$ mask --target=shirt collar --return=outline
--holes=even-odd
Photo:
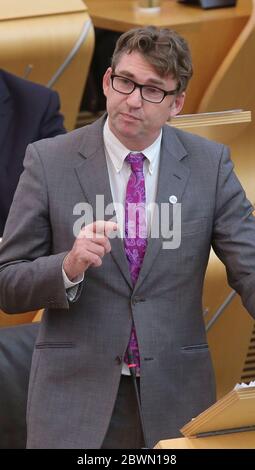
[[[123,166],[124,161],[126,157],[130,152],[130,149],[126,148],[117,138],[112,132],[109,127],[108,117],[104,126],[103,133],[103,137],[106,150],[116,171],[116,172],[120,172]],[[149,171],[152,175],[154,170],[156,161],[159,157],[162,135],[162,130],[157,138],[149,147],[145,148],[142,152],[148,160],[149,164]],[[132,153],[136,153],[134,150]]]

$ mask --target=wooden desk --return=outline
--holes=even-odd
[[[239,0],[236,7],[204,10],[197,6],[180,4],[175,0],[162,0],[162,5],[160,13],[141,13],[137,7],[137,0],[83,0],[88,8],[89,14],[93,21],[94,26],[110,30],[122,32],[134,27],[153,24],[162,27],[172,27],[175,29],[183,26],[188,27],[205,22],[217,21],[221,20],[228,21],[237,21],[246,22],[251,11],[251,0]]]
[[[95,27],[122,32],[134,27],[152,24],[163,27],[171,27],[186,38],[190,45],[193,57],[194,67],[194,75],[190,84],[183,113],[195,113],[199,103],[208,85],[222,61],[245,25],[252,10],[251,0],[239,0],[236,7],[208,10],[204,10],[197,6],[179,4],[176,0],[163,0],[162,7],[160,13],[149,14],[141,13],[137,8],[137,0],[84,0]]]
[[[186,437],[166,440],[159,441],[154,449],[255,449],[255,431],[246,431],[248,432],[243,432],[221,435],[212,436],[208,437],[194,438],[190,438]]]

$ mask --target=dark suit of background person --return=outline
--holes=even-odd
[[[215,401],[215,386],[213,369],[205,331],[202,303],[203,283],[211,246],[226,266],[230,285],[241,294],[245,306],[255,318],[255,220],[252,214],[253,209],[234,173],[228,150],[225,146],[163,124],[156,202],[170,204],[174,200],[182,203],[182,237],[179,249],[162,249],[163,237],[149,239],[143,264],[134,289],[121,237],[110,240],[111,252],[104,255],[100,267],[90,266],[85,273],[85,278],[73,302],[67,294],[63,279],[62,267],[70,260],[74,242],[73,224],[80,218],[72,212],[77,203],[84,202],[92,205],[95,212],[96,195],[104,195],[106,206],[113,201],[103,135],[106,115],[93,124],[64,135],[34,143],[28,147],[25,165],[8,219],[0,251],[0,307],[10,313],[45,308],[34,351],[31,371],[27,413],[28,421],[28,448],[98,448],[103,447],[122,380],[122,360],[129,341],[133,314],[138,339],[141,362],[140,393],[148,445],[153,446],[159,440],[178,436],[180,427]],[[104,76],[104,88],[107,98],[108,119],[120,107],[139,99],[138,89],[131,95],[121,96],[111,87],[110,68]],[[140,57],[124,54],[120,61],[127,75],[132,71],[135,81],[140,83],[153,73],[153,80],[160,79]],[[171,111],[172,116],[181,109],[181,98],[177,95],[158,108],[139,101],[144,111],[149,109],[152,125]],[[118,437],[120,442],[126,430],[124,421]],[[173,79],[172,87],[167,81],[164,89],[171,90],[176,84]],[[119,119],[129,120],[134,126],[134,120],[119,115]]]
[[[59,111],[60,105],[59,98],[57,93],[43,86],[18,77],[3,70],[0,70],[0,237],[2,235],[15,190],[17,186],[20,175],[23,170],[23,161],[27,145],[32,142],[48,137],[52,137],[66,132],[63,123],[63,118]]]

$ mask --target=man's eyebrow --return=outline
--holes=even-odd
[[[152,84],[153,85],[163,86],[165,85],[163,81],[159,79],[151,77],[152,78],[148,78],[148,80],[143,84],[147,85],[148,83],[148,85]],[[117,72],[116,70],[116,74],[121,75],[122,77],[122,75],[126,77],[134,80],[135,82],[135,75],[129,71],[124,70],[120,70]]]

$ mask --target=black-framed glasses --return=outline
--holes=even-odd
[[[154,103],[161,103],[167,95],[175,95],[179,90],[177,87],[175,90],[167,91],[157,87],[149,85],[140,84],[128,78],[115,74],[111,74],[112,88],[119,93],[128,95],[132,93],[136,88],[139,88],[142,99],[149,102]]]

